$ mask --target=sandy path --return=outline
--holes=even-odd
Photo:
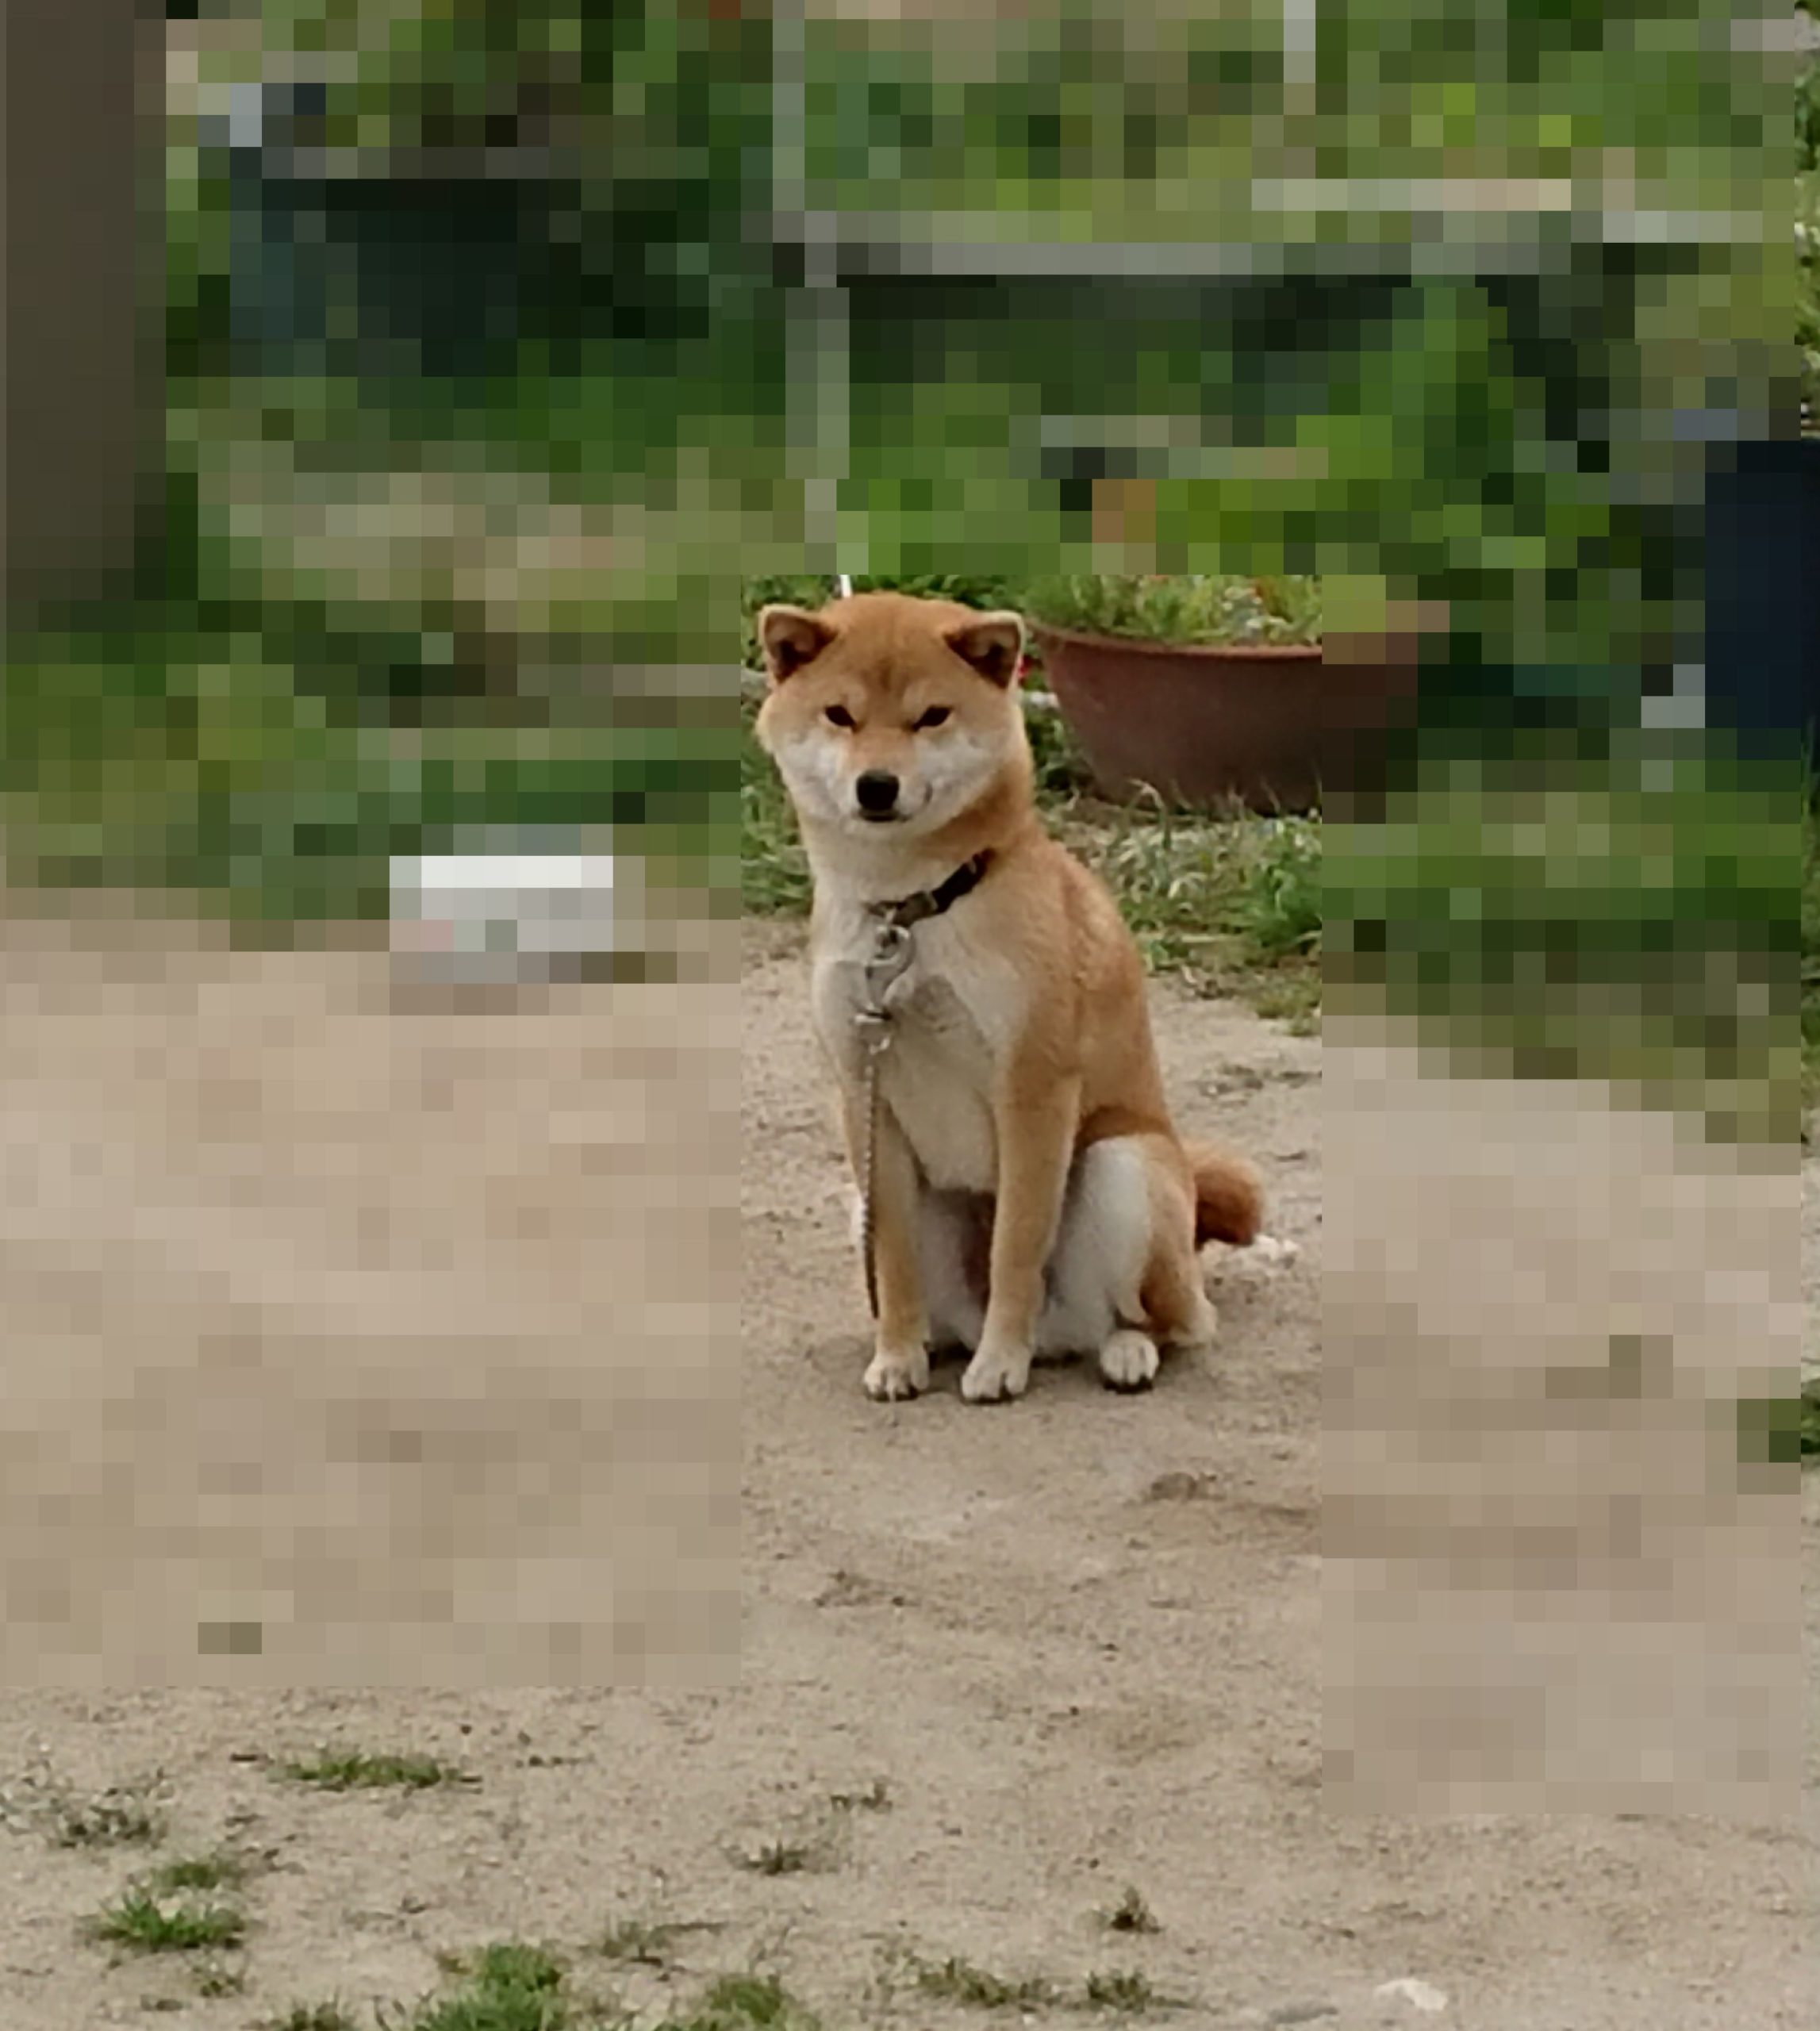
[[[436,1952],[516,1933],[583,1948],[616,1915],[712,1922],[624,1989],[633,2001],[684,2000],[703,1975],[762,1960],[834,2025],[948,2025],[978,2014],[880,1977],[894,1948],[1078,1989],[1089,1971],[1136,1968],[1187,2008],[1158,2021],[1195,2026],[1454,2025],[1480,2031],[1726,2031],[1810,2022],[1813,1833],[1687,1820],[1489,1818],[1446,1825],[1331,1818],[1320,1794],[1318,1376],[1322,1219],[1319,1045],[1158,985],[1159,1037],[1182,1118],[1252,1149],[1271,1178],[1273,1227],[1303,1244],[1302,1264],[1266,1287],[1228,1277],[1217,1358],[1169,1370],[1154,1395],[1117,1399],[1079,1370],[1043,1370],[1023,1405],[982,1412],[961,1405],[947,1369],[931,1399],[882,1409],[860,1393],[862,1306],[844,1236],[839,1173],[807,1027],[793,936],[748,929],[744,1001],[744,1607],[741,1685],[702,1691],[6,1693],[0,1702],[0,1783],[17,1796],[35,1760],[81,1789],[162,1766],[174,1804],[171,1852],[233,1837],[271,1862],[251,1883],[246,1993],[205,2001],[169,1965],[109,1961],[73,1929],[131,1872],[130,1852],[51,1849],[29,1822],[0,1833],[0,2019],[57,2029],[137,2019],[148,1998],[170,1998],[169,2024],[240,2027],[300,1996],[411,1997],[436,1980]],[[258,1760],[324,1742],[447,1754],[481,1780],[464,1791],[318,1798],[277,1785]],[[1096,1916],[1132,1884],[1161,1924],[1150,1937],[1109,1934]],[[1442,2012],[1373,1991],[1408,1976],[1446,1994]],[[769,1842],[799,1850],[800,1869],[767,1876],[746,1864]],[[832,1805],[880,1783],[882,1809]]]

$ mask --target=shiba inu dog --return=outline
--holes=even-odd
[[[1108,889],[1043,829],[1032,798],[1032,762],[1017,685],[1025,639],[1020,616],[889,593],[864,593],[809,610],[772,605],[758,624],[770,681],[757,728],[792,797],[813,873],[812,1002],[816,1031],[839,1081],[846,1140],[869,1226],[877,1334],[864,1386],[877,1399],[910,1398],[927,1387],[931,1343],[969,1350],[961,1394],[976,1403],[1020,1396],[1036,1354],[1092,1353],[1107,1384],[1125,1391],[1150,1384],[1162,1350],[1205,1345],[1215,1329],[1196,1250],[1214,1238],[1242,1247],[1259,1239],[1262,1192],[1255,1172],[1235,1156],[1181,1142],[1171,1123],[1152,1037],[1141,958]]]

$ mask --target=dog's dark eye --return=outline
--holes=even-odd
[[[951,708],[943,705],[927,708],[916,722],[916,731],[940,726],[950,717]]]
[[[842,705],[832,705],[826,708],[825,717],[832,724],[841,728],[853,728],[854,722],[850,712]]]

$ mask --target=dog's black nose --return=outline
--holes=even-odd
[[[886,771],[869,770],[859,774],[855,783],[856,798],[862,811],[868,814],[883,814],[890,812],[897,801],[900,786],[897,777]]]

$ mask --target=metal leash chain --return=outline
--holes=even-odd
[[[869,1307],[873,1319],[878,1317],[875,1254],[875,1219],[881,1059],[892,1042],[894,1019],[885,1000],[891,986],[909,968],[913,955],[912,931],[902,924],[885,920],[877,927],[874,954],[864,964],[865,1000],[855,1014],[855,1026],[866,1054],[862,1110],[864,1147],[862,1165],[862,1251]]]

